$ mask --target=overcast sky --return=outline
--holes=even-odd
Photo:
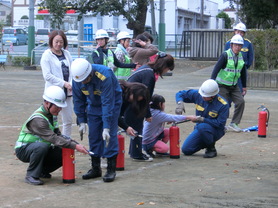
[[[227,7],[229,7],[229,1],[228,0],[224,3],[223,4],[223,0],[211,0],[211,1],[219,3],[218,4],[219,9],[223,9]]]

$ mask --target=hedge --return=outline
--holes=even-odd
[[[12,57],[12,61],[11,59],[13,65],[18,66],[30,66],[31,60],[31,58],[30,57],[20,56],[16,56]]]
[[[254,54],[255,54],[253,66],[252,68],[257,71],[270,71],[277,70],[278,68],[278,30],[273,29],[269,29],[267,30],[248,30],[246,34],[245,38],[249,39],[252,43],[254,48]]]

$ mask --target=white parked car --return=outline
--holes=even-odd
[[[70,45],[77,46],[78,44],[78,30],[67,30],[69,31],[65,32],[66,38],[67,36],[68,44]]]
[[[116,47],[117,45],[117,34],[121,31],[117,28],[109,28],[104,30],[108,31],[107,32],[109,37],[109,45],[112,46]]]
[[[42,44],[46,44],[44,43],[48,44],[49,39],[50,29],[44,28],[40,28],[42,29],[39,29],[36,31],[35,42],[36,45]]]

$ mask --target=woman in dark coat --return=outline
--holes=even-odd
[[[154,61],[147,63],[149,64],[144,65],[139,68],[128,78],[127,82],[138,82],[146,85],[149,91],[150,97],[153,95],[156,80],[154,75],[158,75],[162,78],[163,74],[167,73],[170,69],[171,72],[174,68],[174,58],[169,54],[161,52]],[[144,117],[137,118],[131,109],[127,109],[125,113],[125,122],[134,129],[136,130],[137,136],[131,138],[130,145],[129,153],[132,158],[136,161],[153,161],[148,156],[142,153],[142,137],[138,136],[142,134]],[[145,117],[147,121],[151,122],[151,115],[149,107],[146,112]]]

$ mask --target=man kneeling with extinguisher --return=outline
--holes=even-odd
[[[15,151],[17,158],[23,162],[29,163],[25,179],[25,182],[32,185],[43,185],[43,181],[39,178],[51,178],[51,174],[49,174],[62,166],[62,147],[67,148],[74,149],[84,154],[88,154],[87,149],[76,141],[62,135],[58,127],[57,117],[62,108],[67,106],[65,93],[59,86],[50,86],[45,91],[43,97],[44,101],[41,107],[36,110],[23,125],[19,135],[19,137],[15,145]]]
[[[186,116],[187,120],[190,120],[196,124],[192,133],[187,137],[182,146],[182,152],[186,155],[191,155],[197,152],[202,149],[206,148],[205,154],[202,156],[205,158],[212,158],[217,156],[217,152],[215,148],[215,144],[220,138],[224,136],[225,132],[225,127],[226,121],[229,115],[229,106],[225,99],[218,95],[219,89],[218,85],[213,79],[207,79],[201,86],[198,91],[193,89],[180,91],[176,94],[176,99],[177,105],[176,110],[176,114],[182,114],[182,112],[185,112],[184,103],[194,103],[196,108],[196,116]]]

